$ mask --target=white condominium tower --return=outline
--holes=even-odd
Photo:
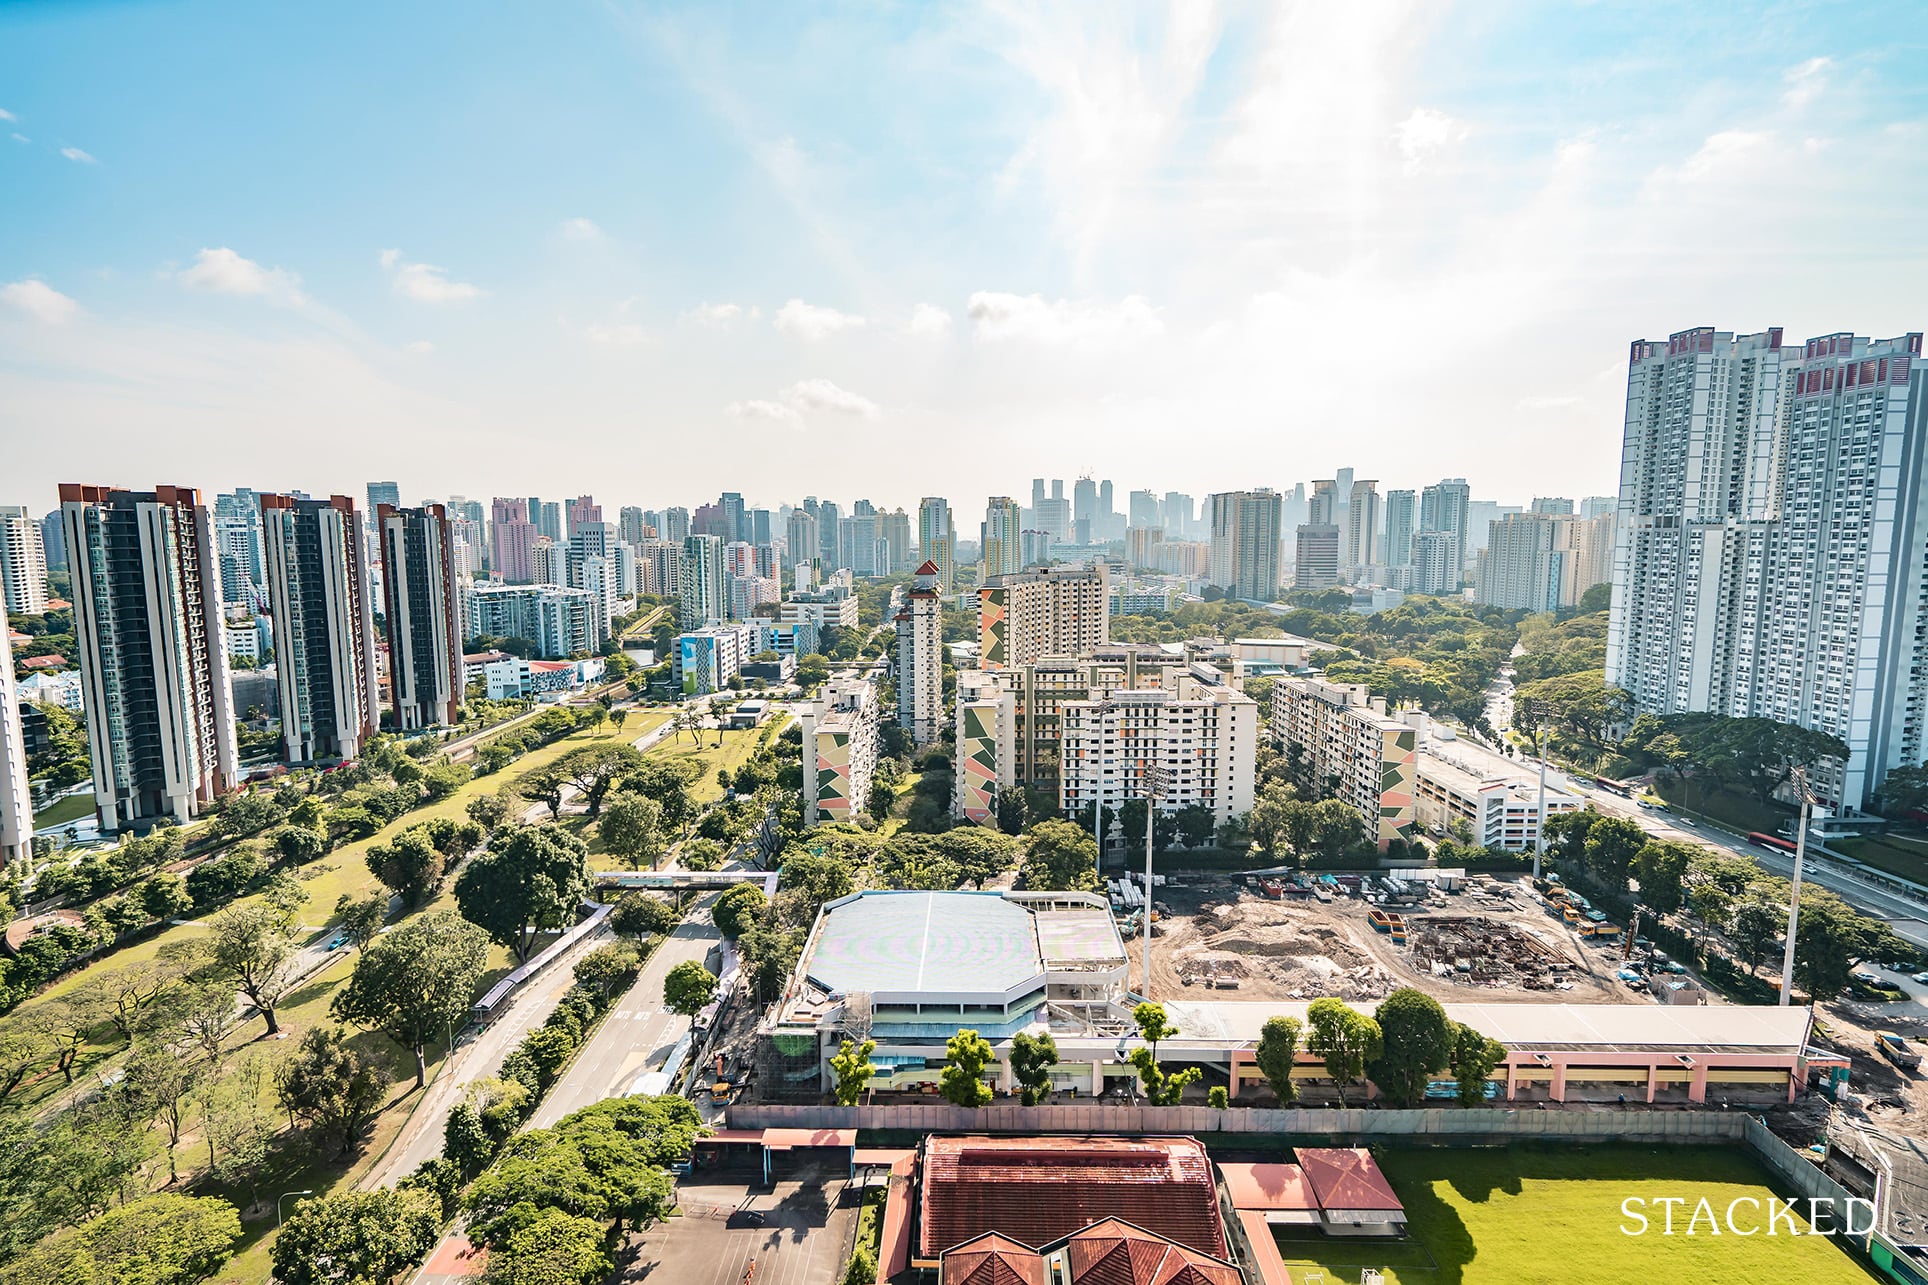
[[[41,615],[47,610],[47,568],[40,522],[21,506],[0,506],[0,602],[7,613]]]
[[[1703,327],[1631,348],[1606,678],[1631,693],[1638,711],[1662,714],[1696,711],[1781,720],[1828,732],[1850,746],[1847,762],[1814,782],[1831,804],[1851,809],[1869,807],[1887,771],[1928,757],[1928,637],[1923,628],[1924,581],[1928,581],[1928,373],[1919,332],[1883,341],[1842,333],[1784,346],[1780,329],[1740,336]]]
[[[678,624],[686,633],[729,619],[729,587],[725,570],[723,541],[714,534],[694,534],[684,538],[680,563]]]
[[[31,856],[33,817],[22,725],[20,699],[13,675],[13,657],[6,631],[0,629],[0,867],[27,862]]]
[[[1212,584],[1231,590],[1234,597],[1264,602],[1277,599],[1280,587],[1281,496],[1270,488],[1251,491],[1216,493],[1207,497],[1210,532],[1210,579]]]
[[[72,575],[75,624],[99,825],[104,832],[147,827],[166,817],[184,825],[238,781],[238,764],[229,674],[222,638],[222,596],[211,516],[191,488],[163,486],[147,493],[64,483],[60,489],[65,545]]]
[[[289,763],[352,760],[379,727],[379,692],[371,584],[360,538],[361,524],[351,497],[336,496],[326,501],[265,494],[260,496],[268,601],[274,628],[276,671],[284,755]]]
[[[917,568],[916,577],[895,620],[898,723],[904,728],[915,746],[934,744],[943,733],[942,638],[939,569],[935,561],[927,560]]]
[[[1008,496],[994,496],[989,498],[981,535],[981,579],[986,580],[993,576],[1017,574],[1023,567],[1021,510]]]
[[[946,500],[940,497],[923,497],[918,506],[918,550],[922,559],[936,564],[938,569],[936,586],[940,594],[947,596],[953,591],[955,572],[955,532],[951,511]]]

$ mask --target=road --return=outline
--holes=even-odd
[[[690,1019],[669,1012],[663,1005],[665,977],[673,966],[690,959],[701,963],[721,939],[707,912],[719,894],[711,893],[699,899],[683,922],[658,947],[630,989],[618,1001],[536,1110],[527,1127],[546,1128],[573,1112],[610,1097],[625,1094],[640,1075],[660,1068],[673,1047],[690,1030]]]

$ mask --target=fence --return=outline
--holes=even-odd
[[[1100,1133],[1279,1135],[1353,1141],[1402,1139],[1464,1145],[1518,1141],[1735,1143],[1742,1141],[1750,1118],[1739,1112],[1626,1110],[1380,1109],[1159,1107],[1114,1105],[998,1106],[974,1109],[945,1105],[836,1106],[755,1104],[729,1106],[727,1116],[730,1128],[849,1128],[919,1132]]]
[[[1850,1193],[1817,1165],[1789,1146],[1758,1121],[1750,1117],[1746,1121],[1744,1140],[1749,1151],[1772,1173],[1801,1200],[1818,1200],[1838,1211],[1846,1209]],[[1842,1235],[1838,1238],[1863,1248],[1878,1268],[1903,1285],[1928,1285],[1928,1277],[1883,1233],[1877,1231],[1868,1236]]]

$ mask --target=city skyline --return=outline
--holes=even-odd
[[[1198,494],[1328,475],[1348,460],[1383,480],[1380,457],[1508,499],[1608,491],[1617,454],[1625,340],[1703,324],[1900,334],[1928,283],[1928,262],[1903,231],[1925,183],[1907,159],[1924,112],[1918,13],[1898,6],[1856,24],[1803,24],[1777,9],[1677,15],[1663,33],[1631,13],[1495,14],[1456,24],[1419,9],[1351,13],[1326,27],[1238,6],[1163,19],[1112,8],[1053,18],[963,10],[746,22],[695,9],[478,17],[455,56],[370,76],[355,22],[311,32],[299,20],[209,4],[169,11],[14,7],[0,21],[0,177],[19,195],[0,215],[0,428],[10,445],[81,435],[128,478],[170,476],[211,491],[299,476],[312,494],[351,493],[371,473],[477,495],[511,472],[527,489],[560,494],[584,475],[569,435],[637,502],[733,488],[766,496],[817,470],[908,506],[927,488],[905,440],[970,443],[944,466],[956,494],[1007,494],[1013,472],[1074,476],[1183,432],[1210,433],[1219,450],[1175,459],[1158,484]],[[46,450],[10,459],[13,500],[35,502],[77,471]],[[449,34],[423,14],[383,14],[393,48],[434,47]]]

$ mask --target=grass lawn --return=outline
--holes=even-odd
[[[1281,1254],[1296,1280],[1309,1269],[1321,1270],[1332,1285],[1360,1282],[1362,1267],[1387,1268],[1386,1281],[1403,1285],[1622,1285],[1626,1282],[1801,1282],[1805,1285],[1844,1285],[1874,1279],[1856,1260],[1825,1235],[1789,1236],[1784,1218],[1773,1235],[1711,1235],[1703,1218],[1692,1237],[1683,1234],[1697,1202],[1704,1198],[1723,1216],[1731,1200],[1748,1195],[1764,1202],[1770,1193],[1764,1172],[1738,1148],[1572,1147],[1550,1150],[1517,1148],[1392,1151],[1380,1155],[1382,1167],[1405,1206],[1412,1236],[1404,1243],[1380,1246],[1371,1243],[1279,1238]],[[1645,1235],[1624,1235],[1622,1201],[1641,1196],[1652,1221]],[[1662,1235],[1661,1210],[1652,1200],[1681,1196],[1672,1237]],[[1734,1213],[1737,1228],[1765,1227],[1765,1216],[1744,1205]]]
[[[1654,788],[1663,799],[1697,815],[1742,832],[1761,831],[1772,834],[1777,833],[1794,819],[1794,811],[1776,804],[1764,804],[1750,795],[1726,789],[1710,790],[1695,778],[1678,779],[1657,775]]]
[[[1865,837],[1831,840],[1829,846],[1864,864],[1911,881],[1928,884],[1928,836],[1902,831],[1890,831]]]
[[[691,796],[701,805],[722,797],[723,791],[716,778],[719,768],[732,774],[754,754],[765,729],[724,730],[722,746],[717,745],[717,732],[713,729],[701,730],[701,746],[693,745],[686,733],[679,733],[659,743],[649,751],[650,757],[694,761],[702,771],[691,787]],[[768,725],[777,728],[771,735],[773,740],[788,722],[786,718]]]
[[[55,801],[51,806],[35,812],[33,820],[36,827],[44,827],[68,823],[90,817],[95,813],[94,795],[89,792],[65,796]]]

